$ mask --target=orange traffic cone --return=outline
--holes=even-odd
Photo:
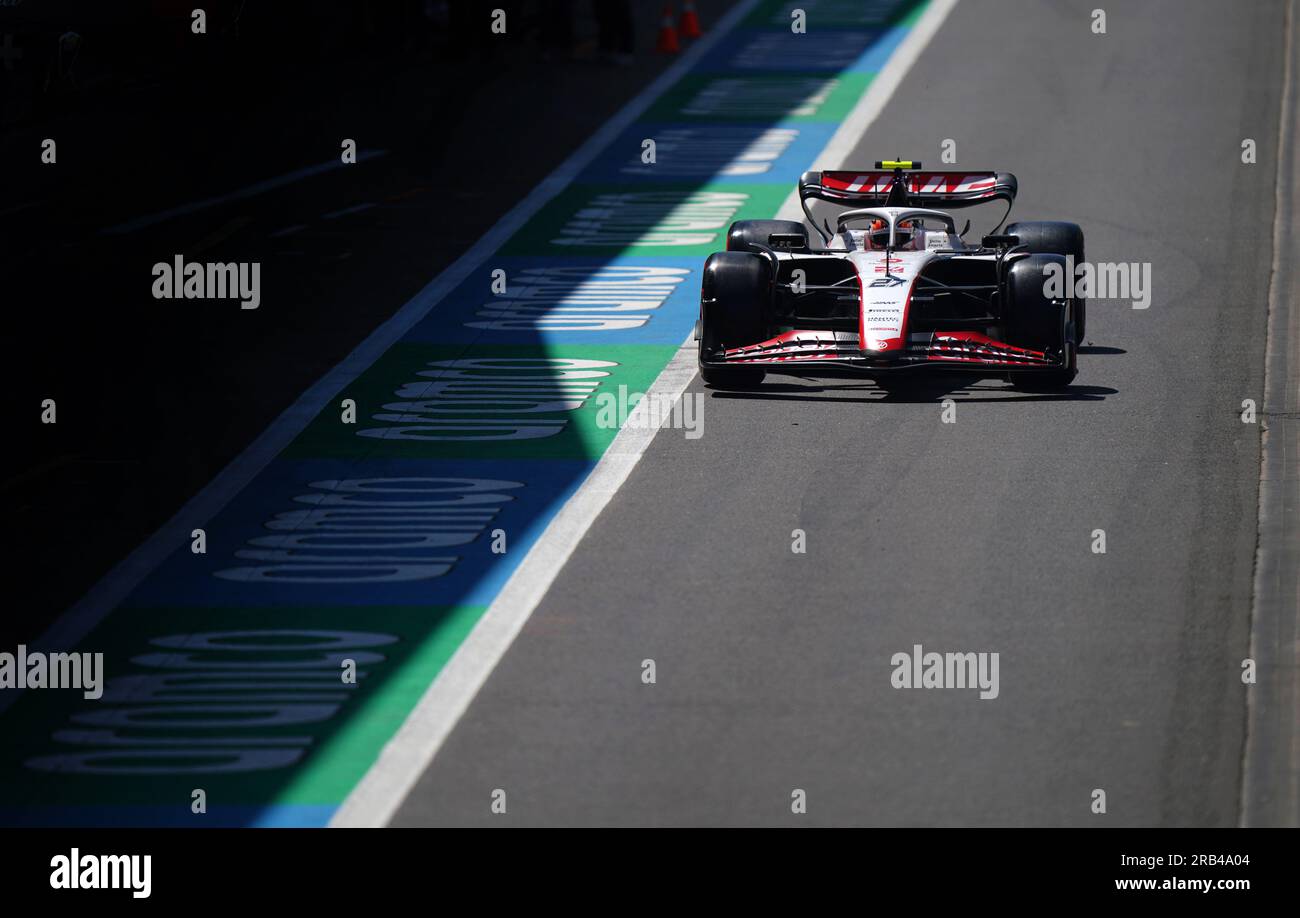
[[[702,37],[702,31],[693,0],[684,0],[683,9],[678,28],[681,37],[691,39]]]
[[[674,27],[671,3],[666,3],[663,11],[656,49],[660,53],[674,54],[680,51],[676,30]]]

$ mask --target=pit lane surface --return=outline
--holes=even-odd
[[[664,429],[580,546],[400,810],[394,824],[1236,824],[1247,698],[1239,674],[1248,646],[1259,463],[1259,429],[1240,421],[1242,399],[1261,397],[1283,35],[1283,6],[1156,3],[1111,8],[1104,36],[1090,31],[1092,4],[959,3],[849,158],[851,166],[898,154],[934,161],[944,138],[956,140],[959,167],[1010,169],[1022,183],[1016,218],[1073,219],[1085,228],[1091,261],[1151,262],[1152,306],[1094,301],[1077,385],[1065,396],[1024,395],[993,381],[889,397],[869,384],[774,378],[758,393],[705,393],[704,436],[696,441]],[[1000,696],[982,702],[972,690],[894,690],[890,658],[919,644],[927,651],[999,652]],[[1258,164],[1241,163],[1242,139],[1258,141]],[[807,791],[808,814],[791,814],[793,789]],[[507,813],[490,812],[492,790],[508,792]],[[791,552],[792,530],[806,531],[807,553]],[[1106,815],[1092,813],[1093,789],[1106,791]],[[956,423],[941,423],[943,398],[956,403]],[[641,683],[645,659],[655,660],[656,684]],[[1106,554],[1092,552],[1095,529],[1105,529]]]

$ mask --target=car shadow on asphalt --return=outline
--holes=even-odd
[[[978,385],[966,382],[935,379],[920,381],[903,389],[886,391],[868,381],[812,385],[768,384],[746,391],[722,390],[708,390],[713,398],[752,400],[906,404],[911,403],[933,403],[949,397],[960,403],[1005,403],[1030,402],[1099,401],[1119,392],[1114,388],[1091,385],[1074,385],[1060,391],[1046,392],[1030,392],[1013,389],[1008,385]],[[854,392],[870,393],[872,397],[853,397]]]

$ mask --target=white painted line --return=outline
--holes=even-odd
[[[193,528],[206,528],[210,520],[305,429],[331,399],[371,366],[458,285],[462,283],[582,171],[607,146],[713,47],[714,43],[748,12],[758,0],[742,0],[710,31],[609,120],[460,257],[433,280],[279,416],[253,442],[163,526],[104,577],[28,647],[48,652],[67,650],[81,640],[178,546],[187,545]],[[19,689],[0,693],[0,713],[22,696]]]
[[[1285,21],[1284,68],[1281,104],[1263,402],[1260,415],[1263,425],[1256,553],[1249,654],[1256,665],[1256,683],[1247,689],[1247,727],[1242,764],[1239,824],[1243,827],[1300,826],[1300,587],[1300,419],[1300,271],[1293,262],[1300,235],[1293,227],[1300,205],[1300,149],[1294,145],[1294,132],[1300,124],[1300,101],[1296,93],[1296,62],[1297,2],[1289,0]]]
[[[657,400],[652,396],[678,397],[696,374],[696,353],[692,334],[651,386],[649,391],[586,480],[555,517],[427,690],[375,763],[329,822],[332,827],[376,827],[388,824],[535,609],[586,532],[640,460],[659,428],[634,429],[631,418]],[[819,156],[821,160],[840,163],[873,120],[958,0],[934,0]],[[732,10],[731,21],[748,11],[751,2]],[[713,38],[730,26],[730,21],[711,32]]]
[[[696,374],[696,351],[692,333],[629,415],[628,420],[585,481],[555,517],[414,708],[368,772],[332,818],[331,827],[379,827],[389,821],[514,640],[591,525],[634,468],[659,429],[641,422],[652,403],[663,404],[680,396]]]
[[[137,218],[103,230],[101,234],[118,235],[133,232],[139,229],[183,215],[221,204],[253,197],[274,189],[344,167],[344,163],[339,159],[304,168],[273,178],[261,181],[229,193],[204,199]],[[386,150],[358,152],[357,163],[388,154]]]

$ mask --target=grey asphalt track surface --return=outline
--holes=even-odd
[[[1024,395],[995,380],[890,397],[867,382],[771,378],[759,393],[705,392],[704,437],[693,441],[664,429],[587,536],[396,816],[394,824],[1236,825],[1246,709],[1240,666],[1247,655],[1259,466],[1259,427],[1240,422],[1241,401],[1261,394],[1284,30],[1282,5],[1170,2],[1108,5],[1108,34],[1091,34],[1088,3],[962,3],[953,11],[855,151],[851,166],[899,154],[933,161],[945,137],[957,140],[958,166],[1015,171],[1022,191],[1013,219],[1071,219],[1085,227],[1089,260],[1151,262],[1154,295],[1149,309],[1093,300],[1077,386],[1065,396]],[[1000,696],[983,702],[974,691],[892,689],[890,656],[920,643],[926,650],[999,652]],[[489,813],[491,789],[507,789],[508,814]],[[1240,163],[1242,138],[1258,140],[1258,163]],[[791,814],[792,789],[807,791],[808,814]],[[791,553],[791,530],[806,530],[807,554]],[[641,684],[641,661],[656,661],[657,684]],[[956,402],[956,424],[941,424],[941,399]],[[1106,815],[1090,810],[1095,788],[1106,791]],[[1093,530],[1105,529],[1107,553],[1092,553]]]

